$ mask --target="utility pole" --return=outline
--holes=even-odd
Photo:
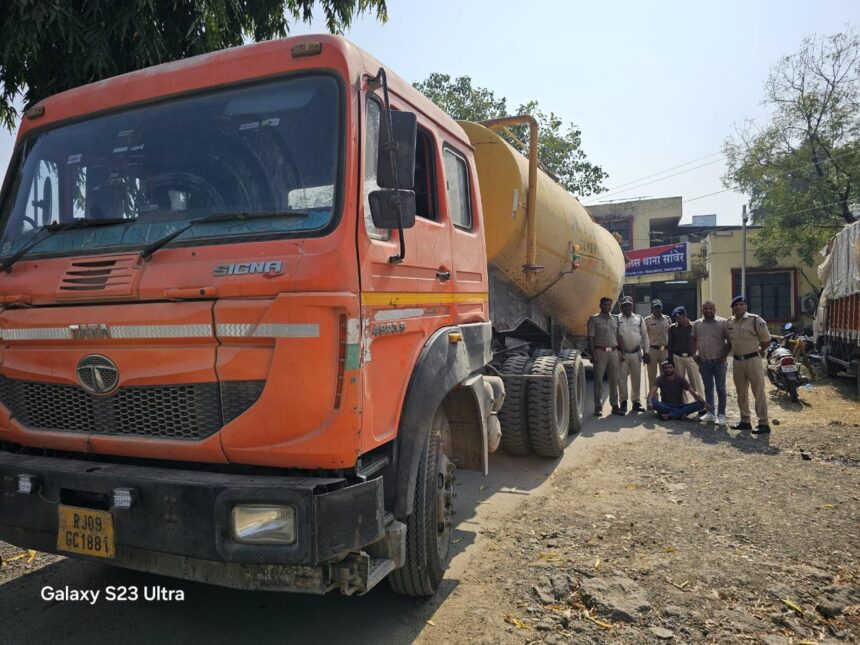
[[[748,215],[747,214],[747,205],[743,205],[742,210],[742,259],[741,282],[741,293],[737,295],[746,296],[746,246],[747,236],[746,231]]]

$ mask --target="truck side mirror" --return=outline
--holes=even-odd
[[[414,186],[415,162],[417,134],[417,118],[414,113],[383,109],[380,116],[377,174],[377,183],[380,188],[412,190]],[[395,153],[396,179],[393,171],[390,153],[393,148]],[[391,122],[391,138],[389,138],[388,120],[390,116]]]
[[[368,197],[373,225],[379,229],[398,229],[398,213],[402,214],[402,225],[403,229],[415,226],[416,201],[414,191],[408,190],[378,190],[369,193]]]

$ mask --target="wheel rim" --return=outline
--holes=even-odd
[[[565,405],[564,407],[565,394],[569,393],[565,382],[558,378],[555,387],[555,403],[556,433],[562,438],[567,436],[568,430],[568,417],[565,413]]]
[[[576,373],[577,380],[576,387],[577,400],[578,406],[577,411],[577,415],[580,421],[583,419],[584,415],[585,385],[585,378],[584,367],[580,362],[579,367]]]
[[[450,542],[450,535],[452,527],[453,503],[454,465],[450,461],[444,451],[444,441],[441,447],[437,462],[436,485],[436,531],[437,551],[440,563],[445,561]]]

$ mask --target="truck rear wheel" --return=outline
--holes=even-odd
[[[517,378],[505,378],[505,399],[502,407],[498,414],[502,431],[501,444],[506,453],[515,456],[526,456],[532,453],[528,422],[527,379]],[[503,374],[520,375],[528,374],[532,365],[532,358],[522,355],[510,356],[503,364],[502,369]]]
[[[532,380],[528,387],[528,407],[529,435],[535,454],[546,457],[558,457],[563,454],[569,427],[569,387],[564,367],[558,358],[549,356],[536,359],[530,371],[532,375],[546,377]]]
[[[824,363],[826,374],[828,377],[832,378],[836,377],[841,369],[842,369],[840,365],[832,361],[826,356],[824,358]]]
[[[428,439],[419,462],[412,514],[407,517],[405,565],[388,575],[389,585],[395,593],[412,596],[431,596],[436,592],[447,568],[452,529],[453,504],[454,465],[448,457],[451,451],[451,441],[450,426],[444,411],[440,407],[433,419]]]
[[[576,350],[567,349],[559,351],[559,357],[564,361],[569,361],[572,365],[565,365],[565,371],[567,376],[569,389],[569,434],[576,434],[581,430],[584,419],[585,379],[585,369],[580,353]]]

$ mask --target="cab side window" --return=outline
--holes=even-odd
[[[416,196],[416,216],[436,221],[438,217],[436,206],[435,181],[435,151],[432,138],[428,132],[419,128],[417,137],[415,171],[415,180],[414,189]]]
[[[468,169],[464,158],[449,149],[444,150],[444,163],[446,179],[446,188],[450,217],[453,224],[461,228],[471,229],[472,223],[472,217]]]
[[[387,240],[391,237],[391,230],[377,229],[373,224],[369,202],[369,193],[380,189],[377,180],[378,148],[381,106],[377,100],[368,96],[366,112],[366,130],[364,176],[364,218],[366,230],[370,239]]]

